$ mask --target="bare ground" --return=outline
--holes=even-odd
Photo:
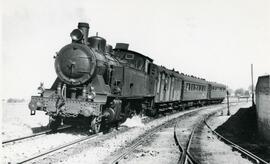
[[[206,164],[212,164],[210,163],[217,164],[215,163],[224,164],[231,163],[244,164],[251,163],[251,162],[241,157],[241,154],[232,150],[232,148],[219,140],[217,138],[206,126],[204,126],[198,131],[197,131],[194,137],[196,138],[194,143],[191,146],[191,151],[196,160],[201,162],[199,163]],[[227,116],[227,109],[222,112],[218,113],[207,120],[207,123],[214,129],[218,126],[222,124],[228,119],[232,116],[238,111],[240,107],[244,107],[250,104],[248,103],[243,105],[230,108],[231,112],[231,116]]]
[[[263,139],[258,132],[257,120],[256,115],[256,109],[249,106],[247,106],[240,109],[231,117],[225,122],[216,129],[217,131],[218,132],[226,138],[246,149],[263,159],[269,162],[270,162],[270,144]]]

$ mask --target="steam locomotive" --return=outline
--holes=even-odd
[[[89,23],[79,23],[78,28],[73,30],[70,34],[72,42],[61,49],[55,56],[55,70],[58,76],[50,89],[45,89],[42,83],[39,89],[39,96],[32,96],[29,105],[32,116],[38,110],[44,111],[50,117],[49,121],[49,125],[52,130],[56,130],[61,124],[78,124],[87,126],[93,133],[98,133],[101,126],[110,125],[117,125],[136,114],[143,114],[154,117],[157,113],[174,109],[182,109],[192,106],[201,106],[216,103],[221,103],[225,97],[226,93],[226,87],[225,85],[207,81],[204,79],[188,75],[154,64],[151,58],[140,53],[128,49],[129,45],[125,43],[117,43],[114,49],[106,43],[105,39],[99,36],[94,36],[88,37],[89,27]]]

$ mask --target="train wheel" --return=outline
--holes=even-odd
[[[59,126],[61,125],[61,119],[59,117],[55,117],[51,116],[49,118],[49,127],[52,131],[56,131]]]
[[[147,111],[147,115],[152,116],[150,117],[155,117],[158,113],[158,109],[154,107],[155,108],[148,109]]]
[[[91,122],[91,128],[94,134],[101,132],[100,131],[101,123],[100,119],[97,118],[99,117],[94,117],[92,121]]]

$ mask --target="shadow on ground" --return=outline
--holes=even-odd
[[[52,131],[48,132],[48,134],[59,133],[63,133],[77,135],[91,135],[91,133],[89,133],[89,129],[86,127],[73,127],[69,128],[61,130],[55,131],[57,132]],[[42,126],[40,127],[35,127],[31,128],[33,134],[39,133],[42,132],[49,130],[50,130],[49,126]]]
[[[49,130],[49,127],[47,126],[43,126],[39,127],[32,127],[31,129],[33,134],[34,133],[38,133],[44,131]]]
[[[243,108],[239,109],[237,113],[232,116],[223,124],[215,130],[226,138],[246,149],[260,157],[265,160],[269,162],[270,160],[270,143],[265,142],[260,136],[258,132],[257,125],[256,111],[257,110],[252,107],[248,108]]]

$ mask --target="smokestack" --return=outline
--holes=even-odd
[[[88,23],[80,22],[78,24],[78,29],[80,29],[83,33],[83,43],[87,45],[88,36],[89,30],[89,24]]]

